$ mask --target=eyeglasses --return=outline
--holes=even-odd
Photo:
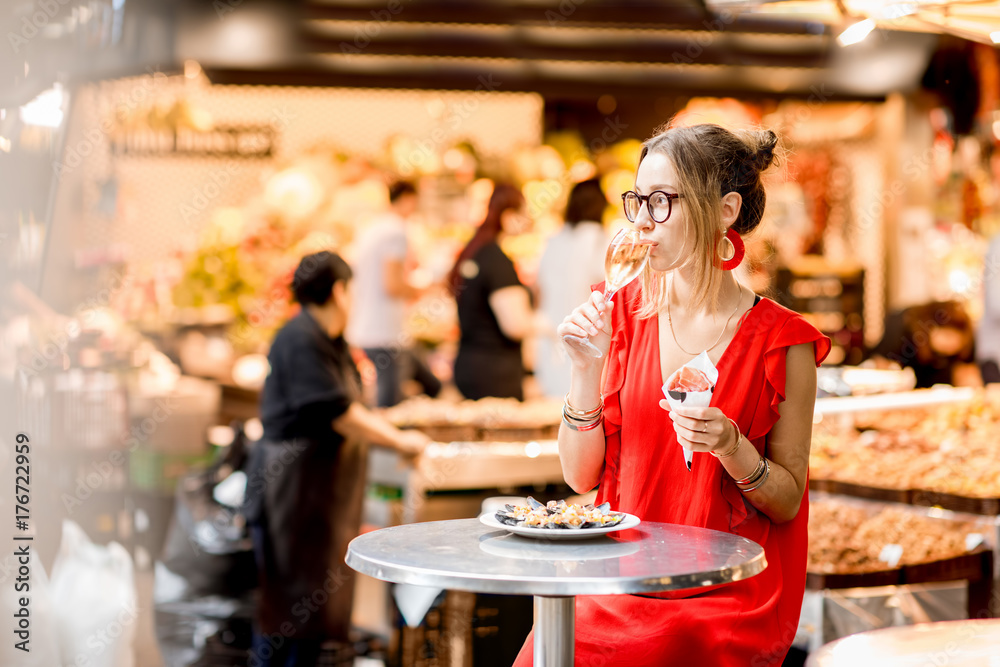
[[[665,222],[671,216],[673,200],[683,197],[683,195],[661,191],[655,191],[646,196],[640,195],[633,191],[628,191],[622,194],[623,205],[627,219],[634,223],[641,209],[643,201],[645,201],[649,215],[654,222],[659,223]]]

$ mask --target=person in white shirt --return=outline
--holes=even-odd
[[[390,210],[375,220],[360,237],[354,259],[353,301],[355,310],[346,337],[352,345],[362,349],[375,366],[377,376],[376,405],[381,408],[396,405],[402,398],[401,382],[404,375],[412,375],[422,386],[425,393],[433,397],[439,393],[442,383],[404,343],[406,339],[403,331],[406,303],[418,296],[418,291],[407,282],[406,260],[408,245],[406,229],[407,220],[417,211],[418,197],[414,184],[400,180],[389,187]]]
[[[555,331],[556,327],[578,304],[590,297],[591,286],[604,281],[604,256],[610,239],[600,223],[608,203],[597,179],[592,179],[577,184],[571,192],[564,217],[566,223],[547,243],[540,261],[537,283],[541,324],[534,371],[540,387],[546,396],[562,398],[569,390],[571,368]]]

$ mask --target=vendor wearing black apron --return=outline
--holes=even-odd
[[[263,390],[261,408],[264,438],[254,451],[248,486],[247,517],[252,527],[260,580],[256,635],[249,662],[256,667],[312,666],[317,662],[323,640],[348,640],[353,593],[353,571],[344,564],[348,542],[359,533],[365,478],[366,443],[388,447],[410,456],[418,455],[429,439],[420,432],[398,430],[360,404],[360,377],[343,335],[350,308],[349,282],[352,270],[337,254],[323,252],[304,257],[293,277],[293,293],[302,308],[276,335],[269,352],[270,371]]]

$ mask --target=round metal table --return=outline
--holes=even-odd
[[[941,665],[952,667],[1000,667],[1000,619],[938,622],[888,628],[855,634],[830,643],[811,655],[806,663],[808,667],[839,667],[874,664],[895,667]]]
[[[644,522],[636,528],[593,539],[574,541],[521,537],[486,526],[474,518],[411,524],[381,529],[355,538],[349,545],[346,563],[361,573],[386,581],[466,591],[534,596],[535,614],[534,666],[539,667],[572,667],[574,654],[575,595],[609,595],[684,590],[730,583],[759,574],[767,565],[762,547],[752,541],[728,533],[686,526]]]

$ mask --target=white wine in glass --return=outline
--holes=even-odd
[[[605,281],[604,301],[609,301],[615,293],[632,281],[642,272],[648,260],[650,245],[642,241],[637,231],[633,229],[621,229],[613,238],[606,252],[605,261]],[[564,340],[587,351],[595,358],[600,358],[604,354],[586,338],[565,334]]]

